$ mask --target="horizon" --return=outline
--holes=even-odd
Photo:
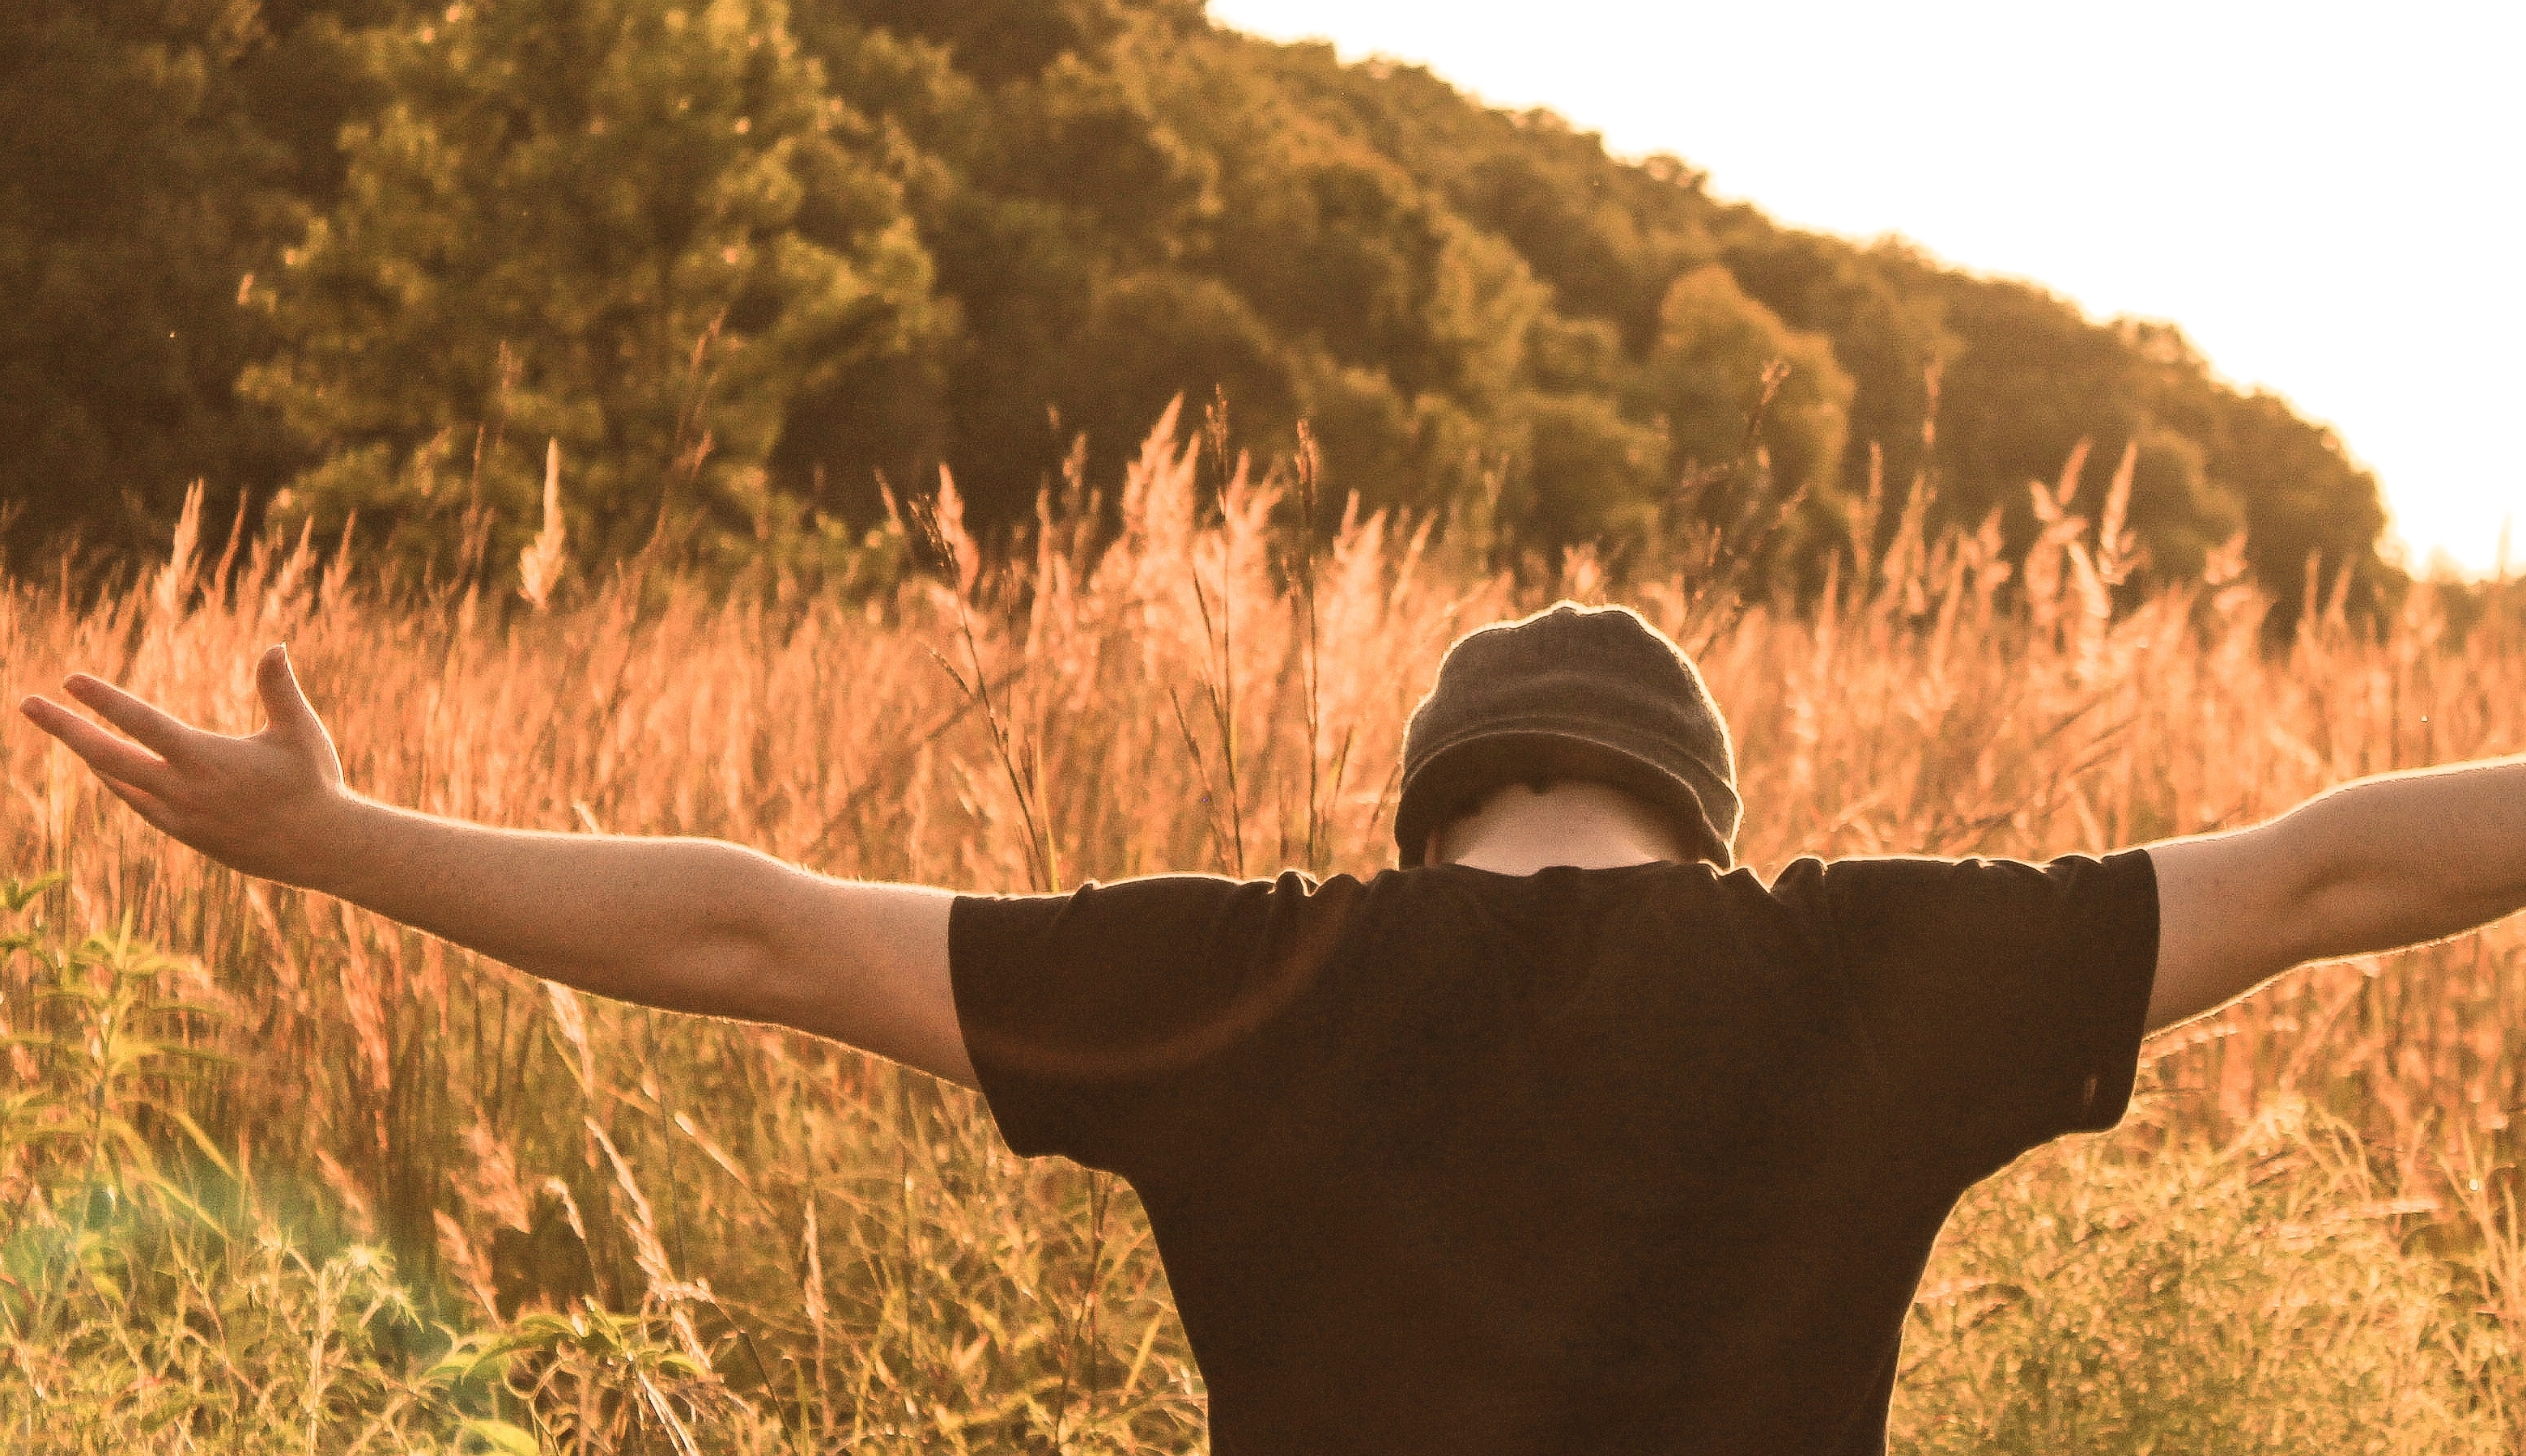
[[[1862,239],[1894,236],[1965,273],[2036,282],[2100,321],[2130,316],[2177,325],[2224,382],[2280,395],[2376,476],[2390,516],[2384,551],[2415,574],[2489,577],[2526,565],[2526,469],[2506,434],[2506,407],[2526,391],[2526,364],[2502,336],[2526,328],[2526,284],[2509,254],[2522,210],[2509,189],[2483,184],[2514,169],[2526,96],[2497,74],[2526,32],[2526,17],[2439,3],[2380,25],[2369,15],[2260,4],[2183,7],[2161,0],[2099,18],[1950,1],[1930,21],[1848,4],[1695,13],[1597,0],[1562,7],[1548,30],[1496,0],[1210,0],[1214,22],[1275,40],[1329,39],[1345,63],[1380,56],[1429,70],[1489,105],[1553,110],[1629,160],[1664,151],[1706,175],[1713,195],[1752,205],[1785,225]],[[1664,83],[1700,50],[1789,58],[1775,65],[1692,68],[1687,87]],[[2143,105],[2071,105],[2119,85]],[[1830,27],[1847,42],[1819,49],[1813,36]]]

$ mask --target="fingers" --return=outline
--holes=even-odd
[[[307,701],[296,679],[284,646],[277,645],[266,651],[257,667],[258,687],[271,728],[278,735],[303,742],[324,737],[323,724]]]
[[[22,705],[22,711],[39,728],[59,739],[112,785],[130,785],[159,796],[168,792],[175,782],[175,772],[162,760],[136,744],[115,736],[62,705],[40,697],[28,697]]]
[[[97,678],[80,673],[65,680],[66,691],[132,739],[171,762],[182,758],[201,732],[140,698]]]
[[[156,796],[132,784],[110,778],[100,778],[107,789],[154,828],[178,837],[167,806]]]
[[[173,783],[176,775],[164,762],[137,746],[104,731],[68,708],[40,697],[29,697],[21,704],[22,712],[41,728],[59,738],[94,770],[105,787],[154,828],[173,833],[173,818],[162,796]]]

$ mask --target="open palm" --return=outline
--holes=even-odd
[[[192,727],[134,695],[88,675],[73,675],[63,684],[67,694],[129,737],[119,737],[62,704],[40,696],[26,698],[21,711],[79,756],[119,797],[151,825],[224,864],[265,878],[303,883],[304,846],[321,841],[320,824],[345,800],[339,762],[329,735],[298,686],[284,649],[276,645],[258,663],[257,681],[268,724],[262,731],[236,738]]]

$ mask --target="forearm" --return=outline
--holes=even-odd
[[[723,841],[508,831],[398,810],[347,793],[330,737],[298,688],[284,651],[274,647],[257,664],[258,690],[270,722],[245,738],[207,733],[98,678],[74,674],[65,690],[129,735],[119,738],[57,702],[30,696],[21,710],[93,768],[107,788],[154,827],[232,869],[331,894],[536,975],[610,996],[664,1008],[777,1023],[834,1037],[968,1085],[975,1081],[954,1005],[948,947],[952,896],[941,889],[831,880]]]
[[[526,971],[607,996],[679,1010],[743,1017],[763,1017],[764,898],[784,867],[750,850],[712,840],[548,833],[496,828],[416,814],[345,794],[281,878],[336,896]]]
[[[926,887],[832,880],[733,844],[709,839],[565,834],[500,829],[402,811],[345,795],[283,879],[340,897],[528,972],[613,998],[673,1010],[784,1025],[834,1038],[971,1086],[975,1077],[957,1024],[945,962],[950,893]]]
[[[2148,846],[2158,884],[2160,946],[2147,1026],[2160,1029],[2215,1007],[2295,965],[2415,945],[2474,929],[2526,906],[2526,757],[2357,780],[2316,798],[2276,819],[2244,830],[2167,841]]]
[[[2383,951],[2457,934],[2526,908],[2526,756],[2360,779],[2311,800],[2274,824],[2309,870],[2302,959],[2313,960]]]

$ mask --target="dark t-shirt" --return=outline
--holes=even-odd
[[[1904,1318],[1937,1230],[1966,1186],[2057,1133],[2111,1127],[2129,1099],[2157,943],[2155,885],[2147,856],[2137,851],[2097,862],[1797,861],[1768,889],[1749,873],[1669,863],[1516,877],[1447,865],[1323,881],[1160,877],[1041,897],[959,898],[950,930],[953,986],[970,1052],[1002,1134],[1021,1155],[1060,1154],[1128,1178],[1144,1204],[1209,1394],[1213,1451],[1253,1453],[1881,1452]]]

